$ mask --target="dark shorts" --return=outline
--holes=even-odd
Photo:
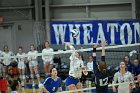
[[[96,93],[109,93],[108,89],[104,89],[106,90],[96,90]]]
[[[72,84],[77,85],[80,81],[80,79],[71,77],[72,76],[70,76],[66,78],[66,86],[68,86]]]

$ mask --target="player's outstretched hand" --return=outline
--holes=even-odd
[[[106,45],[106,41],[104,39],[101,44],[102,47],[105,47]]]
[[[71,44],[68,42],[62,42],[67,46],[69,46]]]
[[[98,46],[96,43],[94,46],[93,44],[93,48],[97,48]]]

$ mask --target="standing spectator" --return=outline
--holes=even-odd
[[[6,44],[3,48],[2,57],[6,57],[3,59],[3,64],[5,72],[4,77],[8,77],[9,70],[12,68],[11,62],[15,61],[11,58],[8,57],[13,56],[14,56],[14,54],[11,50],[10,52],[9,49],[7,45]]]
[[[18,68],[20,76],[20,80],[23,81],[21,83],[22,87],[24,87],[25,77],[25,65],[24,61],[25,63],[25,58],[20,56],[24,56],[26,54],[24,53],[23,52],[23,48],[20,46],[18,49],[18,54],[17,52],[18,59],[17,57],[18,64]]]
[[[46,76],[47,76],[51,73],[49,73],[50,69],[54,68],[53,67],[53,62],[54,64],[53,60],[54,56],[51,54],[49,54],[49,55],[46,53],[51,52],[53,52],[53,49],[51,48],[50,47],[49,41],[46,41],[45,43],[45,47],[42,51],[43,54],[47,54],[47,55],[44,55],[42,57],[44,65],[44,68]]]
[[[30,71],[31,75],[30,73],[32,81],[32,86],[34,87],[35,86],[34,79],[34,71],[37,78],[39,84],[40,82],[40,76],[38,70],[38,65],[37,56],[36,56],[38,53],[39,52],[35,50],[35,47],[32,43],[30,46],[30,51],[28,52],[29,58],[28,56],[29,64]],[[33,57],[33,55],[34,55],[34,56]]]
[[[132,74],[137,77],[138,74],[139,76],[140,72],[140,65],[138,59],[135,59],[133,62],[132,70]]]

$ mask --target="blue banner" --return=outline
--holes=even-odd
[[[131,44],[138,43],[138,39],[140,38],[140,20],[133,20],[129,21],[97,21],[79,22],[51,22],[50,24],[51,42],[53,44],[62,44],[62,42],[71,42],[72,44],[81,45],[79,44],[89,45],[95,43],[100,43],[102,39],[103,40],[106,40],[109,45],[116,45]],[[73,32],[75,31],[76,33]]]

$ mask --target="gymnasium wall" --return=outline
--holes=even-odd
[[[120,19],[124,20],[129,19],[136,19],[136,15],[135,11],[136,7],[135,4],[135,0],[0,0],[0,17],[1,15],[4,19],[4,23],[0,23],[0,27],[2,31],[9,31],[7,32],[0,32],[2,36],[6,34],[5,38],[9,38],[8,39],[4,39],[4,37],[0,37],[0,46],[1,50],[4,44],[8,44],[11,50],[15,51],[16,52],[19,45],[23,46],[24,50],[27,51],[29,50],[29,45],[32,43],[36,43],[36,39],[34,36],[33,24],[36,22],[44,22],[43,26],[45,26],[46,39],[50,38],[49,23],[49,22],[54,21],[79,21],[100,20],[109,20]],[[64,49],[64,45],[60,45],[56,47],[56,44],[51,46],[55,49]],[[135,47],[131,48],[120,49],[118,50],[130,51],[133,49],[138,49],[139,51],[139,47]],[[128,53],[127,52],[123,53],[122,51],[122,55],[118,56],[118,60],[119,59],[124,55]],[[81,48],[81,46],[75,46],[77,47],[75,48]],[[83,47],[92,47],[90,46],[82,46]],[[108,59],[109,63],[112,59]],[[6,27],[8,28],[4,28],[4,26]]]

